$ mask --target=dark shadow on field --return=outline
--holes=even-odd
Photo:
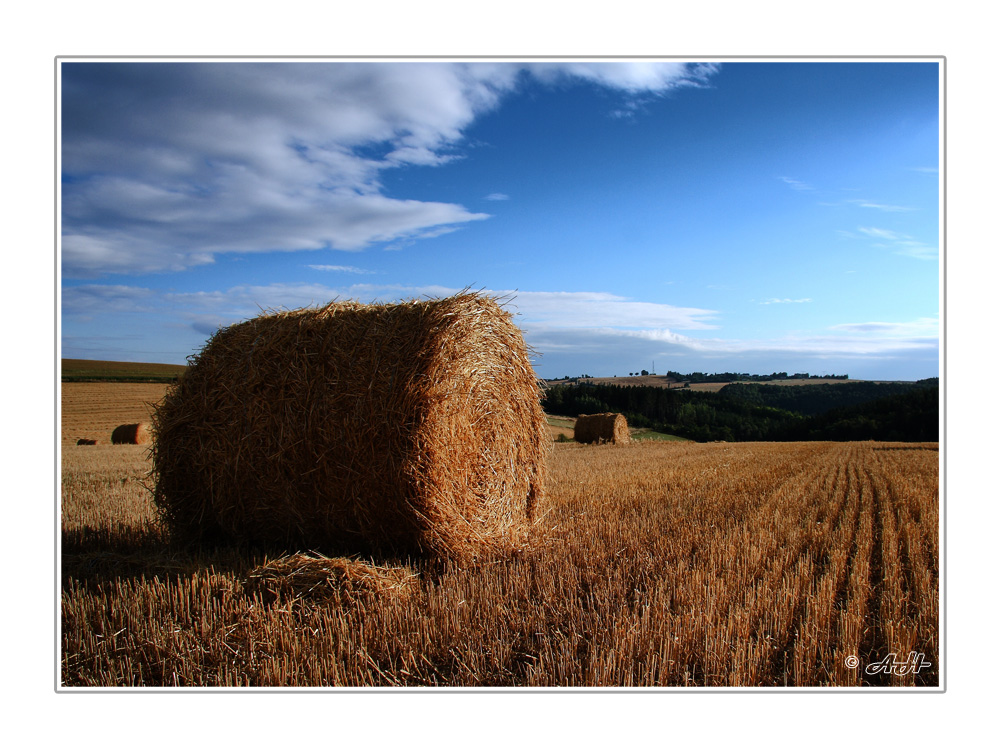
[[[235,549],[192,549],[168,542],[156,527],[116,529],[85,527],[81,529],[62,530],[61,547],[61,580],[64,588],[71,578],[85,585],[96,585],[123,579],[158,578],[162,581],[203,571],[211,567],[220,572],[237,572],[253,561]]]
[[[369,559],[337,549],[308,550],[275,546],[267,547],[223,541],[194,544],[171,541],[158,526],[152,525],[143,528],[131,527],[116,529],[101,527],[87,527],[71,530],[63,529],[61,536],[61,583],[65,590],[71,578],[84,587],[97,586],[118,581],[157,578],[162,582],[173,581],[209,571],[242,579],[269,561],[297,553],[307,553],[348,557],[356,562],[369,563],[374,566],[405,565],[430,571],[436,568],[422,560],[373,557]]]

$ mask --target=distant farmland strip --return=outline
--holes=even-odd
[[[185,365],[121,362],[73,359],[62,359],[61,378],[62,382],[121,382],[144,383],[167,383],[176,381],[187,368]]]

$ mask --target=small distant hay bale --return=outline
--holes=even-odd
[[[626,418],[621,413],[609,413],[596,414],[579,416],[574,427],[574,440],[583,443],[600,443],[623,444],[630,442],[630,436]]]
[[[94,445],[98,444],[98,439],[80,438],[76,444],[79,445]]]
[[[546,456],[550,446],[538,387],[522,334],[495,299],[467,292],[449,298],[397,304],[330,303],[326,306],[268,314],[219,330],[191,361],[186,373],[154,410],[152,462],[155,503],[173,538],[183,542],[230,541],[348,553],[468,557],[492,547],[511,547],[543,498]]]
[[[309,599],[320,602],[335,601],[345,604],[368,601],[377,598],[407,599],[411,597],[417,576],[404,567],[379,566],[345,558],[336,558],[298,553],[281,557],[256,568],[249,573],[244,588],[247,592],[260,594],[267,602]]]
[[[111,437],[112,444],[119,444],[142,445],[150,443],[152,437],[149,423],[139,422],[141,423],[120,425],[113,430]]]

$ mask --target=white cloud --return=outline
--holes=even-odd
[[[496,192],[490,194],[485,197],[485,200],[492,201],[504,201],[509,200],[509,196],[503,193]]]
[[[336,272],[356,274],[369,274],[374,273],[374,271],[358,268],[353,266],[333,265],[309,265],[308,267],[311,269],[324,272]]]
[[[648,92],[659,93],[678,88],[704,86],[712,75],[719,71],[718,64],[708,63],[692,65],[678,62],[668,63],[649,61],[634,61],[630,62],[585,62],[535,63],[524,66],[540,80],[547,82],[576,78],[632,93]]]
[[[502,298],[537,356],[536,365],[549,368],[549,377],[575,373],[581,370],[550,371],[575,365],[612,374],[620,361],[623,372],[655,359],[662,367],[692,372],[718,362],[717,370],[764,371],[761,367],[800,369],[814,367],[844,371],[847,361],[936,361],[939,345],[937,318],[922,318],[913,321],[844,323],[827,329],[765,339],[735,339],[704,334],[718,327],[716,311],[639,301],[603,292],[484,291]],[[203,292],[170,292],[116,285],[86,285],[63,290],[64,331],[71,326],[71,348],[87,338],[87,356],[102,358],[99,338],[83,334],[104,330],[106,350],[117,350],[108,331],[114,327],[135,341],[149,335],[150,326],[163,325],[162,331],[186,331],[180,350],[195,351],[217,328],[256,316],[263,310],[289,309],[324,304],[335,299],[355,299],[365,302],[385,302],[451,295],[459,290],[438,286],[409,286],[359,283],[337,287],[316,283],[282,284],[275,283]]]
[[[791,298],[771,298],[758,303],[762,305],[798,303],[807,303],[812,302],[812,298],[789,299]]]
[[[156,305],[159,293],[152,289],[122,285],[85,285],[73,287],[63,287],[61,291],[61,306],[63,314],[68,314],[89,319],[102,315],[114,314],[148,312]]]
[[[860,199],[858,200],[850,200],[849,202],[863,208],[875,209],[884,212],[909,212],[917,209],[909,206],[902,206],[887,204],[882,204]]]
[[[379,181],[384,172],[410,165],[438,166],[460,158],[464,130],[480,115],[498,106],[502,97],[514,91],[525,72],[544,82],[583,80],[631,95],[658,95],[677,87],[704,85],[716,66],[647,62],[601,63],[455,63],[433,62],[375,63],[63,63],[62,138],[63,275],[67,278],[177,270],[211,262],[218,253],[310,250],[320,248],[357,251],[382,242],[398,247],[489,217],[458,204],[388,197]]]
[[[881,229],[874,227],[858,227],[858,230],[867,236],[879,239],[894,241],[901,237],[895,232],[889,230]]]
[[[784,182],[795,190],[800,191],[810,191],[814,189],[813,187],[799,180],[783,176],[778,178],[779,179]]]
[[[920,318],[914,321],[904,322],[876,322],[846,323],[833,326],[829,329],[840,332],[873,335],[883,337],[902,337],[906,338],[931,336],[936,338],[939,334],[939,318]]]
[[[873,227],[858,227],[858,231],[868,237],[883,241],[874,246],[887,248],[898,254],[921,259],[932,260],[938,258],[938,248],[919,241],[913,237],[899,232]]]
[[[938,247],[930,246],[918,241],[912,240],[908,240],[898,243],[895,250],[896,254],[904,255],[915,258],[925,260],[937,260],[938,256]]]
[[[545,328],[575,329],[586,328],[631,329],[649,329],[658,330],[674,328],[690,330],[695,329],[701,330],[715,328],[708,321],[717,314],[712,310],[678,307],[669,304],[641,302],[603,292],[507,292],[499,293],[513,297],[510,306],[520,314],[518,322],[526,328],[540,329]]]

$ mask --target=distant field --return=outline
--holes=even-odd
[[[76,445],[78,438],[97,439],[99,445],[110,444],[111,431],[118,425],[150,421],[152,414],[152,405],[162,399],[166,392],[168,384],[116,382],[63,382],[61,396],[62,407],[61,420],[61,445]]]
[[[572,440],[573,438],[576,419],[568,417],[556,416],[548,416],[547,414],[546,418],[550,435],[553,440],[558,440],[560,436]]]
[[[545,387],[563,384],[583,383],[588,384],[610,384],[614,385],[656,387],[678,389],[682,387],[682,383],[663,375],[581,378],[574,381],[558,380],[544,380]],[[813,385],[854,383],[864,381],[855,379],[818,379],[793,379],[756,382],[754,384],[790,386],[788,385]],[[732,382],[709,382],[707,383],[691,383],[688,389],[697,391],[710,392],[717,392]]]
[[[657,387],[678,387],[678,383],[669,377],[656,375],[642,376],[603,377],[595,378],[577,378],[573,380],[543,380],[544,386],[550,386],[579,383],[594,384],[612,384]]]
[[[655,431],[651,429],[643,428],[629,430],[631,433],[631,439],[634,441],[662,441],[691,442],[687,438]]]
[[[120,362],[76,359],[62,359],[62,382],[96,382],[100,381],[117,382],[173,382],[186,370],[186,366],[169,364]]]
[[[749,384],[771,385],[778,386],[800,386],[834,384],[841,384],[863,382],[860,380],[828,379],[819,378],[815,379],[796,379],[778,380],[758,382],[749,382]],[[689,389],[710,392],[717,392],[726,386],[734,383],[692,383]]]

